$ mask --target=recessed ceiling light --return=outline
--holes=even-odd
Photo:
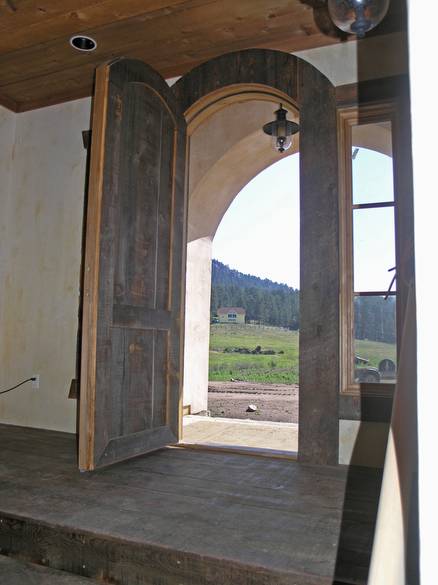
[[[97,42],[92,38],[87,36],[81,35],[76,35],[70,38],[70,45],[74,48],[79,51],[88,52],[94,51],[97,46]]]

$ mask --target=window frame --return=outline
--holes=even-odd
[[[395,102],[387,101],[359,107],[353,106],[338,109],[339,178],[340,252],[340,395],[388,397],[394,395],[395,383],[378,383],[354,382],[354,299],[357,295],[354,290],[353,251],[353,210],[359,206],[353,204],[352,149],[352,126],[386,122],[391,122],[393,174],[394,196],[394,221],[396,265],[398,267],[398,204],[397,195],[398,191],[397,168],[397,111]],[[396,299],[396,340],[398,356],[400,334],[399,330],[398,291],[393,293]],[[378,292],[385,296],[388,291],[370,291],[373,297]],[[366,205],[366,207],[382,207],[381,203]]]

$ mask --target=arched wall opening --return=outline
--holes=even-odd
[[[262,131],[263,124],[272,119],[280,99],[289,111],[289,118],[298,121],[298,112],[285,96],[275,95],[268,89],[265,94],[260,87],[255,93],[244,87],[233,87],[234,94],[227,93],[220,101],[217,95],[211,95],[211,107],[200,104],[199,116],[194,116],[189,124],[190,147],[189,168],[188,246],[187,252],[185,349],[184,382],[183,404],[193,413],[207,410],[208,384],[212,242],[217,229],[230,204],[245,185],[258,174],[281,158],[298,152],[299,142],[295,141],[293,147],[282,155],[273,149],[269,138]]]
[[[299,450],[298,456],[301,461],[322,464],[337,464],[339,444],[339,237],[337,117],[335,87],[320,71],[305,61],[287,53],[262,49],[252,49],[220,56],[199,66],[181,78],[172,88],[186,115],[197,109],[201,111],[212,104],[211,95],[215,98],[224,91],[229,99],[239,101],[247,85],[256,91],[267,87],[270,100],[278,104],[280,95],[289,99],[280,100],[300,111],[300,222],[301,226],[300,255],[300,397],[299,420],[306,423],[300,425]],[[196,236],[189,225],[189,239]],[[211,236],[200,234],[197,241]],[[203,212],[208,213],[208,208],[204,205]]]

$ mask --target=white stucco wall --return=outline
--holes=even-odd
[[[212,256],[212,238],[205,237],[189,242],[187,248],[186,297],[185,336],[184,383],[183,405],[190,406],[192,413],[197,413],[208,409],[208,373],[209,365],[208,354],[210,331],[211,264]]]
[[[1,198],[0,207],[2,244],[0,250],[1,282],[0,388],[6,388],[34,374],[40,374],[40,390],[32,390],[30,384],[0,397],[0,422],[69,431],[76,429],[76,401],[67,399],[71,379],[75,376],[76,342],[78,318],[78,301],[86,154],[82,142],[81,131],[90,128],[90,99],[84,99],[17,115],[2,110],[0,170]]]

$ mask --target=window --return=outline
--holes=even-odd
[[[235,313],[228,313],[228,319],[232,320],[236,320],[237,318],[237,314]]]
[[[396,308],[396,199],[395,193],[392,144],[394,109],[389,103],[382,106],[374,105],[361,110],[359,115],[357,109],[350,108],[340,112],[341,178],[341,199],[340,203],[341,223],[341,393],[384,394],[392,391],[396,379],[397,359]]]

